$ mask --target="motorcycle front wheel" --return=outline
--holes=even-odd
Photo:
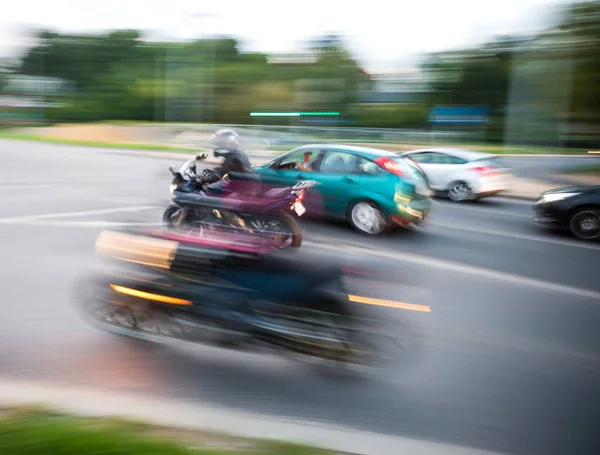
[[[162,217],[163,225],[165,228],[170,230],[175,229],[181,228],[183,224],[184,220],[184,209],[177,204],[171,203],[165,210]]]

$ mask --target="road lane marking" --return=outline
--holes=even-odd
[[[498,236],[518,239],[559,245],[594,250],[600,250],[600,245],[589,243],[580,242],[575,240],[561,240],[537,235],[523,234],[484,228],[475,228],[442,222],[432,221],[428,223],[432,226],[449,229],[459,230],[481,234]]]
[[[392,308],[423,312],[431,312],[430,307],[426,305],[414,304],[403,302],[393,301],[380,299],[370,298],[354,295],[349,295],[348,297],[351,302]]]
[[[532,206],[535,202],[532,198],[532,200],[527,200],[514,198],[506,197],[494,197],[493,199],[496,201],[505,203],[509,204],[524,205]]]
[[[559,284],[549,281],[533,278],[527,278],[516,274],[480,267],[419,254],[404,252],[393,252],[365,247],[351,246],[344,247],[344,252],[347,252],[401,261],[432,268],[453,272],[460,273],[526,286],[533,287],[548,291],[554,291],[582,297],[600,300],[600,292]],[[309,241],[307,241],[302,244],[316,246],[322,249],[341,251],[341,246]]]
[[[61,221],[45,220],[35,221],[25,223],[29,226],[59,227],[72,228],[99,228],[122,227],[161,227],[165,224],[161,222],[129,222],[95,221]],[[19,224],[17,223],[4,223],[7,224]]]
[[[468,207],[463,205],[446,203],[441,203],[436,201],[432,204],[435,206],[450,208],[454,210],[456,208],[467,211],[483,213],[488,213],[500,216],[508,216],[528,219],[532,220],[532,216],[527,214],[519,213],[501,209],[494,209],[487,207]],[[533,206],[533,202],[527,205]]]
[[[66,188],[71,186],[69,185],[58,185],[60,184],[52,185],[22,185],[15,184],[11,185],[2,185],[0,186],[0,190],[12,190],[29,189],[52,188]]]
[[[144,205],[142,206],[137,206],[113,208],[109,209],[90,210],[86,211],[53,213],[36,215],[29,215],[17,217],[4,218],[0,218],[0,224],[6,224],[21,223],[31,221],[48,219],[78,217],[124,212],[130,212],[148,210],[157,208],[157,205]]]
[[[374,257],[379,257],[402,261],[433,268],[462,273],[548,290],[595,299],[600,299],[600,292],[593,291],[533,278],[527,278],[514,274],[432,257],[405,252],[393,252],[361,246],[348,245],[344,250]],[[59,213],[0,219],[0,224],[17,224],[31,221],[36,224],[41,220],[55,218],[132,211],[140,211],[157,208],[153,206],[138,206],[78,212]],[[60,226],[94,227],[137,226],[159,226],[163,223],[112,222],[106,221],[85,221],[81,222],[71,221],[60,224],[56,221],[42,221],[43,225],[48,223]],[[581,247],[592,249],[600,249],[600,246],[579,244],[575,242],[549,240],[541,237],[520,235],[520,237],[529,240],[542,240],[550,243]],[[340,246],[331,244],[332,238],[325,238],[321,242],[308,240],[302,243],[307,246],[315,246],[325,249],[340,251]],[[515,237],[516,234],[494,231],[494,235]],[[479,230],[475,232],[491,233]],[[460,229],[471,229],[458,227]]]

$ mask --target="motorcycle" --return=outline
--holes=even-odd
[[[278,188],[263,191],[259,178],[247,175],[225,175],[221,181],[224,190],[221,194],[207,192],[207,186],[215,180],[214,171],[206,169],[198,175],[196,171],[196,162],[205,159],[207,155],[200,155],[187,161],[179,170],[173,165],[169,169],[174,177],[169,188],[173,196],[172,201],[163,213],[163,224],[168,229],[184,230],[188,232],[196,231],[201,234],[228,231],[238,232],[269,237],[273,243],[281,249],[300,247],[302,242],[302,232],[292,213],[300,217],[307,211],[303,203],[305,191],[319,183],[308,180],[300,182],[292,187]],[[247,184],[247,190],[242,192],[231,192],[226,185],[234,178]]]
[[[231,243],[215,244],[201,238],[160,231],[146,231],[139,233],[105,231],[97,239],[96,250],[110,265],[81,280],[77,289],[77,306],[85,320],[97,328],[147,342],[156,343],[188,342],[253,351],[267,350],[308,363],[354,371],[368,371],[390,359],[378,346],[377,339],[393,340],[395,336],[379,331],[377,319],[362,315],[352,306],[351,301],[345,279],[353,273],[337,264],[329,264],[323,257],[300,260],[301,252],[292,259],[278,251],[272,256],[267,246],[232,247]]]

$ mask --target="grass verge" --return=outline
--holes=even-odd
[[[35,407],[22,407],[20,408],[0,408],[0,453],[4,455],[114,455],[234,455],[334,455],[333,452],[287,443],[247,439],[206,432],[154,426],[146,423],[119,419],[83,417],[76,417]]]
[[[53,143],[67,145],[74,145],[88,147],[93,147],[119,149],[144,150],[153,151],[191,152],[189,153],[198,152],[196,149],[182,148],[152,144],[124,143],[93,141],[85,141],[62,139],[37,135],[10,133],[0,133],[0,139],[9,139],[33,141],[48,143]]]

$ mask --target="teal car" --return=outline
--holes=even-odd
[[[263,165],[255,166],[255,171],[264,183],[276,186],[290,186],[302,180],[316,180],[320,185],[309,189],[303,202],[309,215],[331,218],[339,218],[347,220],[350,225],[360,232],[374,235],[383,232],[386,227],[392,225],[407,226],[420,223],[426,218],[431,206],[431,190],[426,176],[417,164],[409,158],[404,157],[392,152],[376,149],[343,145],[316,145],[300,146]]]

